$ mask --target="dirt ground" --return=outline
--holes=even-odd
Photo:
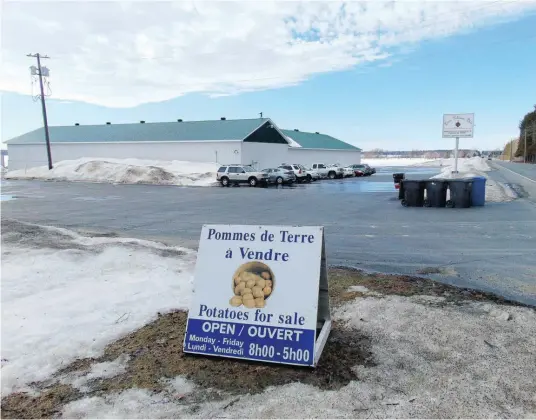
[[[335,322],[319,364],[315,369],[266,364],[228,359],[186,355],[182,350],[187,315],[183,310],[170,313],[160,314],[156,320],[121,339],[107,346],[102,356],[94,359],[80,359],[60,370],[51,381],[31,384],[40,393],[33,395],[26,393],[15,393],[1,399],[2,418],[57,418],[66,403],[79,399],[83,394],[77,389],[60,381],[70,374],[86,375],[94,363],[111,361],[122,355],[128,355],[127,367],[124,373],[110,378],[100,378],[88,381],[89,390],[84,396],[101,396],[111,392],[143,387],[157,393],[167,391],[161,378],[172,378],[181,375],[198,385],[201,391],[186,395],[174,395],[170,397],[195,403],[209,400],[262,392],[267,387],[298,382],[315,386],[321,389],[338,389],[359,378],[353,366],[374,366],[374,359],[370,351],[370,339],[357,331]],[[510,305],[516,305],[499,297],[465,289],[460,289],[422,278],[403,276],[365,273],[361,271],[342,267],[334,267],[329,270],[330,295],[331,305],[336,307],[350,300],[362,298],[367,293],[374,292],[384,295],[398,295],[402,296],[423,295],[443,297],[441,305],[470,301],[487,301]],[[370,292],[362,288],[357,291],[348,290],[353,286],[365,286]]]

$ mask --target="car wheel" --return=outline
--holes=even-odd
[[[312,181],[312,177],[309,173],[306,178],[309,183]]]
[[[404,199],[402,200],[401,201],[401,205],[405,207],[408,207],[408,204],[406,200]]]
[[[256,187],[258,182],[256,178],[255,177],[251,177],[248,181],[249,185],[252,187]]]
[[[221,185],[224,187],[230,186],[229,185],[229,179],[226,177],[222,177],[220,181]]]
[[[335,179],[336,177],[336,173],[334,172],[329,172],[328,174],[328,178],[331,179]]]
[[[454,202],[452,200],[448,200],[447,202],[446,200],[446,207],[449,208],[453,208],[454,206]]]
[[[283,183],[283,178],[281,177],[277,177],[276,182],[278,185],[282,185]]]
[[[424,207],[431,207],[431,202],[427,199],[425,199],[423,203]]]

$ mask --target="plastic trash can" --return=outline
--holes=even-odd
[[[399,192],[398,199],[401,200],[404,198],[404,189],[402,183],[402,179],[403,181],[405,177],[405,173],[394,173],[393,176],[394,183],[395,185],[395,189],[398,189]]]
[[[442,179],[432,179],[425,182],[426,195],[426,199],[424,201],[424,207],[446,207],[446,201],[447,191],[448,185],[446,181]]]
[[[425,182],[417,180],[403,180],[401,183],[404,189],[404,198],[401,203],[405,207],[422,207],[424,204],[424,198]]]
[[[473,183],[472,179],[452,179],[454,180],[449,180],[448,184],[450,192],[450,199],[446,203],[446,207],[465,208],[471,207],[471,203],[472,185]]]
[[[475,177],[472,179],[473,183],[472,185],[471,202],[471,206],[485,206],[485,199],[486,177]]]

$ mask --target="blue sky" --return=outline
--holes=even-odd
[[[502,147],[507,140],[518,134],[518,122],[536,103],[536,14],[532,8],[506,20],[489,23],[475,29],[467,28],[445,36],[433,37],[387,49],[391,56],[383,59],[375,59],[355,64],[343,64],[333,71],[320,70],[305,76],[287,76],[282,85],[256,86],[248,92],[248,86],[217,96],[203,92],[187,92],[168,100],[144,103],[143,93],[131,92],[139,105],[119,108],[100,105],[106,100],[75,101],[62,88],[55,94],[54,68],[61,66],[62,57],[45,62],[52,74],[51,83],[53,94],[48,100],[49,125],[115,123],[124,123],[144,120],[148,122],[159,121],[216,119],[223,116],[229,118],[256,118],[262,110],[263,116],[272,118],[279,127],[324,132],[363,148],[404,149],[451,148],[454,141],[441,138],[442,113],[475,112],[475,138],[461,140],[461,146],[488,149]],[[2,101],[2,141],[41,126],[41,107],[30,96],[4,90]],[[111,87],[97,86],[103,99],[107,88],[111,96],[116,94]],[[250,79],[240,79],[240,83],[264,83],[262,77]],[[447,14],[442,16],[443,22],[449,22]],[[146,100],[155,100],[150,94]],[[128,91],[121,94],[128,98]],[[25,66],[32,64],[29,58]],[[59,95],[66,99],[55,99]]]

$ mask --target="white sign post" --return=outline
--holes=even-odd
[[[331,326],[323,227],[224,225],[203,225],[195,271],[194,292],[189,313],[184,342],[184,352],[207,355],[297,365],[316,366],[329,334]]]
[[[473,112],[468,114],[443,114],[443,138],[456,138],[455,149],[455,159],[454,172],[458,173],[458,160],[459,138],[473,138],[474,122],[474,116]]]

